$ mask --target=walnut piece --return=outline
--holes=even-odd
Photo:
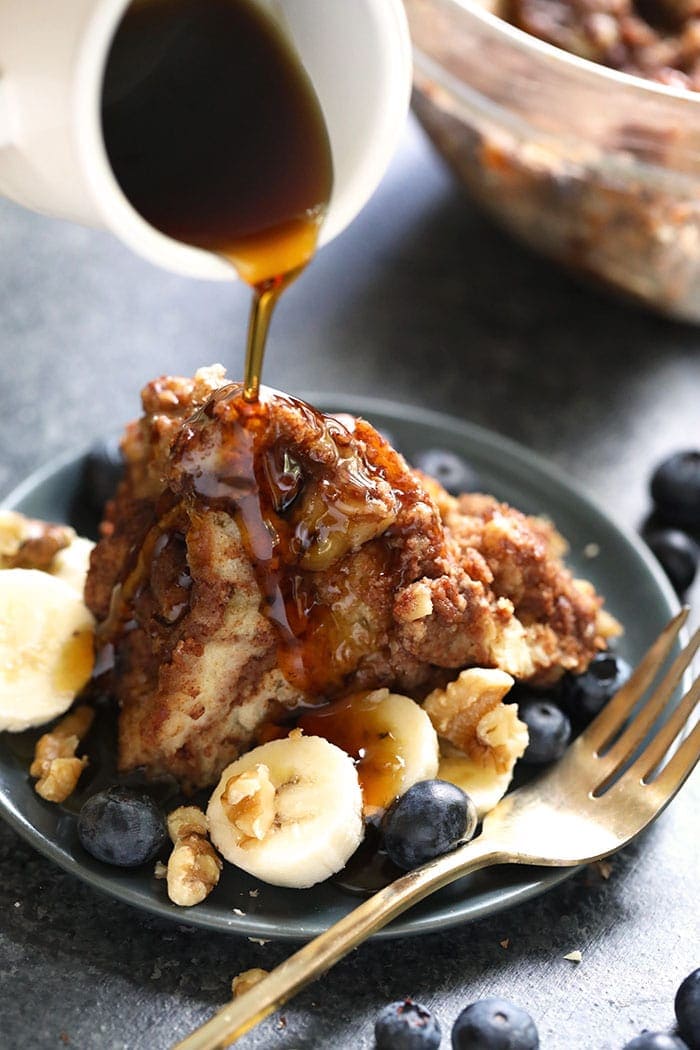
[[[190,907],[203,901],[218,883],[222,866],[222,862],[207,837],[205,814],[195,806],[177,808],[168,817],[168,831],[175,844],[167,865],[167,886],[169,899],[180,906]]]
[[[218,883],[222,867],[222,863],[208,840],[198,836],[189,836],[176,844],[170,857],[167,870],[167,886],[169,899],[180,906],[189,907],[202,902]]]
[[[423,705],[439,735],[478,764],[502,773],[510,769],[526,748],[528,740],[527,727],[517,718],[517,707],[500,702],[514,684],[511,676],[497,669],[472,668],[464,671],[444,689],[434,690],[426,699]]]
[[[32,519],[13,511],[0,511],[0,568],[26,568],[47,571],[51,569],[55,554],[68,547],[75,538],[75,532],[72,528]]]
[[[169,814],[167,820],[168,832],[174,844],[179,840],[190,835],[199,835],[206,838],[208,834],[206,817],[202,810],[195,806],[181,806]]]
[[[269,971],[259,968],[252,968],[242,972],[233,978],[231,988],[233,997],[237,998],[244,994],[269,975]]]
[[[38,779],[34,790],[47,801],[62,802],[70,796],[76,787],[82,771],[88,763],[87,757],[76,758],[75,753],[79,744],[89,730],[94,718],[94,709],[82,704],[62,719],[50,732],[42,735],[36,743],[33,762],[30,767],[30,775]]]
[[[476,728],[476,743],[472,747],[472,753],[477,747],[485,765],[487,761],[493,765],[497,773],[502,773],[512,769],[517,759],[521,757],[527,746],[529,738],[527,727],[518,717],[517,705],[499,704],[481,718]]]
[[[49,764],[46,771],[35,784],[35,791],[47,801],[58,803],[65,801],[74,791],[81,775],[82,771],[88,763],[87,757],[83,756],[82,758],[72,757],[61,757],[53,759]]]
[[[271,828],[275,818],[275,788],[270,778],[269,769],[265,764],[259,764],[252,768],[229,778],[221,795],[222,806],[229,820],[242,834],[244,838],[263,840]]]

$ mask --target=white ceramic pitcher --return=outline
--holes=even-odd
[[[102,80],[111,39],[130,0],[0,0],[0,194],[37,211],[110,230],[139,254],[172,271],[203,278],[232,279],[232,268],[212,253],[177,242],[149,225],[128,202],[111,171],[104,145],[100,119]],[[394,150],[405,119],[410,93],[411,61],[409,37],[401,0],[257,0],[276,17],[297,49],[315,87],[327,123],[334,162],[334,191],[319,242],[323,245],[347,226],[374,191]]]

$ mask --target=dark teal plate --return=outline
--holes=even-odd
[[[476,467],[487,491],[525,511],[549,516],[570,543],[569,563],[575,574],[588,578],[606,596],[607,607],[626,627],[618,650],[633,665],[678,607],[677,599],[653,558],[635,535],[615,524],[605,512],[544,461],[498,435],[453,418],[379,400],[318,396],[312,399],[330,411],[348,411],[365,417],[391,435],[396,445],[409,458],[421,449],[440,446],[462,454]],[[116,898],[177,922],[261,938],[307,939],[323,931],[357,905],[358,899],[330,881],[306,891],[283,889],[263,884],[227,865],[219,886],[204,903],[184,911],[168,901],[164,882],[154,879],[152,866],[136,870],[111,869],[87,856],[77,841],[74,815],[69,809],[43,802],[34,792],[26,763],[10,734],[0,734],[0,813],[35,848],[92,886]],[[566,878],[572,872],[511,866],[482,871],[443,889],[376,935],[388,937],[434,931],[494,913],[541,893]],[[5,499],[4,506],[53,521],[70,521],[79,500],[84,454],[63,457],[33,475]],[[594,557],[586,556],[594,543],[599,553]]]

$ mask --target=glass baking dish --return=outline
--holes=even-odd
[[[414,108],[431,139],[476,200],[520,240],[570,268],[661,313],[700,323],[700,95],[628,75],[577,57],[522,32],[473,0],[405,0],[415,49]]]

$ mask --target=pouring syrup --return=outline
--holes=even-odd
[[[111,168],[125,196],[144,219],[170,237],[226,258],[253,291],[246,348],[244,395],[249,402],[257,401],[266,341],[273,312],[281,295],[312,259],[332,191],[333,171],[330,144],[320,104],[306,71],[276,22],[253,0],[136,0],[127,10],[115,33],[106,64],[102,96],[102,128]]]

